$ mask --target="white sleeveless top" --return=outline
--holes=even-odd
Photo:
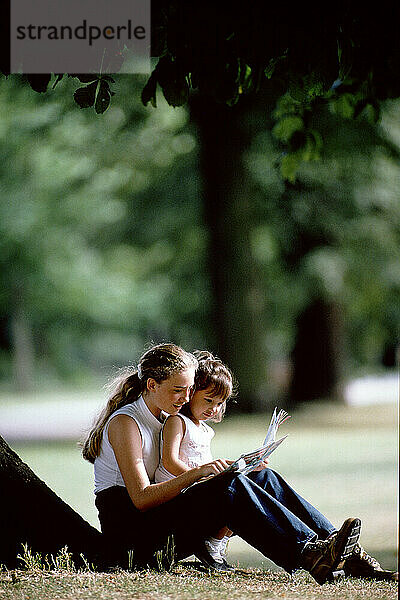
[[[143,460],[145,468],[151,482],[154,482],[154,474],[159,462],[160,451],[159,446],[160,434],[162,427],[162,422],[157,419],[148,408],[142,396],[132,403],[128,404],[117,410],[110,416],[104,428],[100,454],[95,460],[94,465],[95,487],[94,491],[96,493],[113,486],[119,486],[126,487],[118,466],[113,449],[108,438],[108,430],[110,421],[116,416],[122,414],[130,416],[137,424],[141,435],[142,441]]]
[[[200,421],[199,427],[188,417],[182,414],[177,415],[183,420],[185,427],[185,432],[181,442],[179,453],[179,459],[187,465],[192,468],[202,465],[213,460],[210,447],[211,441],[215,434],[214,430],[203,421]],[[163,444],[161,431],[160,442],[161,456],[159,465],[155,473],[155,479],[156,483],[172,479],[174,476],[166,470],[162,462],[162,450]]]

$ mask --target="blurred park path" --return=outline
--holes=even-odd
[[[345,399],[346,403],[352,406],[357,406],[383,403],[398,402],[399,398],[399,375],[395,373],[384,375],[373,375],[353,380],[346,385],[345,394]]]
[[[31,441],[67,439],[75,440],[80,438],[90,427],[95,417],[103,407],[105,399],[98,390],[76,391],[48,392],[28,395],[22,398],[16,394],[1,394],[0,399],[0,433],[8,442],[19,441]],[[350,381],[345,388],[345,402],[352,406],[358,406],[375,404],[394,403],[398,401],[399,393],[399,379],[397,373],[383,375],[369,376]]]
[[[101,393],[80,391],[49,392],[27,395],[22,398],[15,394],[3,395],[0,399],[0,434],[7,442],[22,441],[78,440],[89,429],[95,417],[101,410],[105,402]]]

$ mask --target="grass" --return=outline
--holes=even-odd
[[[388,568],[394,568],[397,563],[397,459],[398,453],[397,410],[395,405],[349,407],[320,404],[302,408],[283,426],[282,433],[290,433],[289,437],[271,458],[270,466],[281,472],[290,483],[338,525],[349,515],[361,516],[363,523],[361,543]],[[350,579],[320,587],[303,571],[291,578],[242,541],[234,538],[229,547],[229,561],[242,567],[234,576],[201,574],[189,565],[180,565],[171,573],[140,572],[104,574],[89,572],[76,572],[66,567],[48,571],[33,564],[26,570],[0,573],[0,599],[49,600],[105,598],[109,600],[129,598],[154,599],[210,599],[233,600],[237,598],[274,599],[283,598],[287,600],[320,598],[339,599],[388,600],[397,597],[397,585],[383,582],[366,582]],[[38,445],[32,444],[12,445],[14,450],[66,501],[94,525],[98,526],[92,498],[92,467],[81,459],[75,443],[54,444]],[[235,458],[241,453],[259,445],[264,436],[268,416],[228,417],[215,427],[214,455]]]
[[[283,572],[249,569],[233,575],[210,575],[184,565],[179,565],[172,573],[159,573],[151,571],[128,572],[124,571],[108,574],[89,572],[76,572],[69,570],[43,571],[37,570],[4,572],[0,574],[0,599],[5,600],[93,600],[103,599],[112,600],[130,600],[134,599],[147,600],[235,600],[251,598],[255,600],[277,599],[294,600],[393,600],[397,597],[397,584],[385,582],[370,582],[353,579],[348,579],[321,586],[315,583],[307,573],[300,571],[292,577]]]

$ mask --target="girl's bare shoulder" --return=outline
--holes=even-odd
[[[180,433],[184,434],[186,429],[185,421],[181,415],[177,414],[178,415],[170,415],[166,420],[163,429],[169,432]]]

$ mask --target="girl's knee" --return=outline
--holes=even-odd
[[[255,483],[260,486],[264,488],[269,485],[275,485],[279,480],[279,476],[276,472],[269,468],[266,468],[261,471],[249,473],[249,478]]]

